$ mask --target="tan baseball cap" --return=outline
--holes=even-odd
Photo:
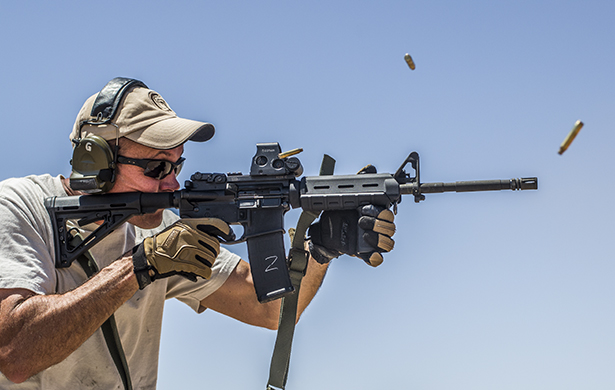
[[[181,118],[173,111],[160,94],[148,88],[136,87],[127,93],[120,105],[116,115],[109,124],[97,125],[87,124],[81,125],[85,122],[96,122],[96,118],[90,114],[98,93],[91,96],[82,107],[76,119],[73,130],[70,135],[71,140],[85,137],[89,134],[97,135],[107,140],[125,137],[135,142],[152,148],[165,150],[174,148],[189,140],[199,142],[208,141],[214,134],[215,130],[213,124]]]

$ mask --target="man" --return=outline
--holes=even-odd
[[[90,277],[77,260],[66,268],[56,268],[52,226],[43,202],[46,197],[76,195],[86,192],[171,192],[180,188],[176,177],[182,164],[183,144],[189,140],[203,142],[214,136],[213,124],[178,118],[161,96],[136,80],[118,78],[113,80],[101,91],[88,99],[79,113],[70,137],[75,145],[71,177],[45,175],[6,180],[0,183],[0,344],[0,389],[117,389],[122,387],[122,381],[100,328],[110,316],[114,317],[134,389],[155,388],[163,305],[165,299],[177,298],[199,313],[208,308],[255,326],[277,329],[280,300],[260,304],[256,298],[249,264],[219,245],[218,237],[228,237],[232,234],[225,222],[213,219],[181,220],[168,210],[133,217],[93,247],[90,252],[100,271]],[[317,222],[312,228],[311,256],[299,297],[297,320],[316,293],[323,279],[330,260],[344,253],[355,255],[340,239],[340,235]],[[394,226],[392,212],[370,208],[363,219],[375,251],[362,258],[376,267],[382,261],[381,252],[392,250]],[[96,154],[100,148],[106,160],[94,179],[83,172],[100,163]],[[338,226],[343,214],[333,212],[325,215],[327,226]],[[75,230],[86,236],[98,225],[93,223]]]

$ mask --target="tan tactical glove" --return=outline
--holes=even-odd
[[[140,289],[144,288],[154,280],[178,274],[196,282],[198,276],[208,279],[211,275],[211,268],[220,251],[219,237],[227,241],[234,240],[235,236],[229,225],[220,219],[212,218],[196,218],[194,219],[181,219],[158,234],[147,238],[133,249],[133,256],[134,271],[138,281]]]

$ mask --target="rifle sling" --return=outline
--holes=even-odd
[[[303,211],[299,218],[289,254],[289,273],[295,292],[282,299],[278,329],[276,340],[270,366],[270,372],[267,390],[284,389],[287,381],[293,337],[295,327],[299,292],[302,279],[306,272],[309,256],[305,249],[305,238],[307,230],[311,224],[320,214],[307,211]],[[321,164],[320,175],[333,175],[335,160],[326,154]]]
[[[125,390],[132,390],[132,385],[127,362],[121,343],[113,313],[101,326],[102,331],[108,348],[112,358],[117,368],[123,383]],[[77,260],[89,278],[90,278],[98,271],[98,267],[94,259],[88,251],[78,257]],[[73,237],[72,242],[77,244],[82,240],[80,236],[77,235]]]

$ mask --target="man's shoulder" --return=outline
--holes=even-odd
[[[66,196],[66,194],[62,186],[61,176],[52,176],[48,174],[42,175],[33,175],[17,178],[10,178],[0,181],[0,195],[4,198],[19,197],[17,198],[30,197]]]

